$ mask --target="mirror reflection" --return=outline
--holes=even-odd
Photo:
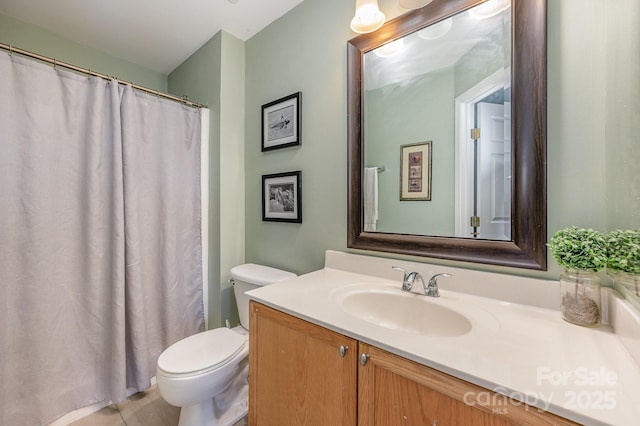
[[[511,13],[509,1],[500,0],[488,2],[452,16],[363,54],[362,110],[363,114],[364,153],[363,188],[364,231],[511,241],[511,54]]]

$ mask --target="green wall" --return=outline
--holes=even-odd
[[[346,118],[346,42],[352,35],[348,26],[355,7],[353,1],[335,0],[306,0],[246,42],[246,144],[245,148],[246,212],[246,261],[262,263],[297,273],[304,273],[323,267],[325,249],[345,250],[346,246]],[[261,152],[261,105],[298,91],[302,92],[302,119],[301,146],[265,152]],[[302,170],[302,224],[267,222],[261,221],[261,175],[295,170]]]
[[[349,251],[346,247],[346,41],[356,35],[349,31],[349,23],[354,11],[354,3],[337,0],[306,0],[286,15],[246,42],[246,259],[302,273],[321,268],[325,249]],[[631,24],[638,21],[638,6],[634,0],[548,0],[548,234],[571,225],[591,227],[604,231],[617,227],[640,227],[640,189],[638,168],[638,119],[640,112],[638,89],[638,29]],[[303,92],[302,147],[260,153],[260,105],[299,90]],[[299,225],[262,222],[260,212],[260,175],[298,169],[303,171],[303,223]],[[463,267],[556,279],[560,270],[549,255],[550,271],[539,272],[455,262],[433,261]],[[395,0],[379,0],[381,10],[390,18],[402,12]]]
[[[385,171],[378,174],[378,186],[379,202],[377,232],[394,232],[427,235],[455,235],[455,170],[451,165],[455,163],[454,118],[454,66],[414,78],[409,84],[395,84],[366,92],[365,131],[367,143],[365,154],[365,164],[369,167],[385,165]],[[400,153],[401,145],[432,141],[431,182],[431,201],[399,201],[400,178]]]
[[[162,92],[167,92],[167,76],[163,74],[149,70],[132,63],[55,35],[45,30],[4,15],[0,14],[0,42],[12,46],[77,66],[93,70],[100,73],[115,77],[121,80],[130,82]]]
[[[220,244],[219,250],[221,271],[220,272],[220,281],[223,304],[222,314],[224,319],[230,318],[232,324],[236,324],[237,312],[233,288],[229,283],[230,276],[229,272],[232,267],[244,263],[245,255],[245,199],[244,195],[245,181],[244,165],[245,145],[245,43],[223,31],[222,38],[221,95],[220,160]]]

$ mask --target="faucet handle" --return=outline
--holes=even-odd
[[[432,276],[429,280],[429,284],[430,286],[432,285],[437,286],[437,279],[442,276],[443,277],[452,277],[452,275],[448,273],[440,273]]]
[[[448,273],[439,273],[432,276],[431,279],[436,279],[441,276],[447,277],[451,277],[452,275]]]
[[[406,281],[408,278],[410,273],[406,270],[402,268],[395,266],[393,266],[392,269],[400,271],[404,273],[404,278],[402,279]]]
[[[451,277],[452,275],[448,273],[440,273],[434,275],[429,279],[427,289],[427,295],[434,297],[439,297],[439,290],[437,282],[438,277]]]
[[[402,290],[410,292],[417,274],[416,272],[409,272],[404,269],[399,267],[393,266],[392,269],[400,271],[404,273],[404,276],[402,286]]]

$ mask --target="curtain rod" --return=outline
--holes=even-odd
[[[59,66],[68,69],[84,74],[101,78],[109,81],[114,80],[123,85],[129,85],[133,88],[153,95],[181,103],[196,108],[207,108],[206,105],[190,101],[188,99],[161,92],[132,83],[87,69],[63,62],[28,51],[21,49],[0,42],[0,48],[6,50],[11,54],[15,53],[51,64],[55,67]]]

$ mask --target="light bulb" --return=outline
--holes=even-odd
[[[429,26],[419,31],[418,32],[418,36],[423,39],[428,40],[432,40],[437,39],[445,35],[452,28],[453,22],[453,18],[449,18]]]
[[[469,9],[469,15],[475,18],[482,19],[486,19],[494,16],[502,12],[507,9],[510,5],[510,0],[490,0],[473,8]]]
[[[404,43],[403,39],[398,39],[388,43],[374,50],[374,52],[377,56],[385,58],[392,56],[402,51],[404,47]]]
[[[351,23],[351,29],[357,33],[367,33],[375,31],[384,24],[386,17],[379,9],[377,0],[356,0],[356,11]]]

